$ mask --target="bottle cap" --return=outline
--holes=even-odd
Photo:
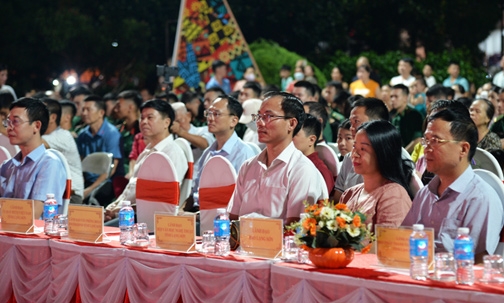
[[[121,205],[124,206],[130,206],[131,204],[131,202],[127,200],[123,200]]]
[[[55,197],[53,193],[47,193],[46,195],[47,199],[54,199],[54,197]]]
[[[226,213],[226,211],[227,213],[226,208],[218,208],[217,210],[217,214],[219,214]]]
[[[467,235],[469,234],[469,228],[465,227],[459,227],[457,230],[457,232],[458,234]]]
[[[413,230],[418,231],[424,230],[424,225],[422,224],[414,224],[413,226]]]

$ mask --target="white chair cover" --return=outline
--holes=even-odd
[[[112,170],[113,164],[113,154],[105,152],[96,152],[88,155],[82,160],[82,169],[83,173],[86,172],[100,175],[106,173],[107,173],[109,177]],[[99,201],[94,197],[99,190],[108,180],[106,178],[102,183],[97,186],[90,194],[89,199],[89,204],[94,205],[100,205]]]
[[[0,164],[1,164],[6,160],[10,159],[11,158],[11,154],[9,152],[4,146],[0,146]]]
[[[161,193],[156,192],[152,192],[150,196],[155,196],[155,201],[143,199],[143,198],[139,196],[139,184],[141,187],[141,180],[164,182],[179,182],[174,165],[171,160],[166,154],[159,152],[154,152],[147,156],[145,160],[139,168],[137,177],[136,194],[137,192],[136,202],[137,220],[138,222],[147,223],[148,228],[150,231],[154,231],[154,212],[167,212],[174,213],[179,206],[174,204],[164,203],[169,199]]]
[[[478,147],[471,163],[472,169],[484,169],[489,171],[493,173],[502,181],[504,178],[502,170],[498,162],[492,154],[485,150]]]
[[[213,220],[217,214],[216,209],[202,209],[201,201],[205,199],[205,196],[202,197],[202,193],[201,189],[206,188],[213,188],[227,186],[237,183],[236,182],[237,175],[233,166],[228,159],[221,156],[214,156],[209,159],[203,168],[200,179],[199,195],[200,205],[200,229],[201,233],[206,230],[213,230]],[[222,197],[227,200],[226,206],[232,196],[227,197]]]
[[[502,203],[504,209],[504,186],[503,181],[498,178],[494,173],[484,169],[473,169],[474,173],[478,175],[494,189],[498,195],[501,201],[491,201],[491,203]],[[504,242],[499,242],[497,247],[495,251],[495,254],[503,255],[504,251]],[[494,253],[489,251],[489,255]],[[488,248],[488,243],[487,246]]]
[[[340,167],[340,164],[337,155],[331,147],[326,144],[317,144],[316,149],[318,153],[319,158],[324,162],[333,175],[336,180]]]
[[[57,150],[53,149],[49,149],[47,150],[58,156],[62,163],[65,169],[66,173],[66,184],[64,193],[63,198],[62,210],[58,213],[60,213],[66,216],[68,212],[68,206],[70,202],[71,190],[72,185],[71,172],[67,161],[65,157],[62,153]]]
[[[194,158],[190,144],[186,139],[182,138],[177,138],[174,142],[178,144],[183,151],[187,159],[188,165],[188,170],[180,186],[180,199],[179,206],[181,206],[190,195],[192,191],[193,181]]]

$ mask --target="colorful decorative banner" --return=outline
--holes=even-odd
[[[220,60],[228,65],[228,78],[233,86],[236,81],[241,79],[247,67],[254,66],[258,77],[257,81],[262,83],[262,76],[253,58],[247,43],[226,0],[182,0],[180,10],[174,50],[174,60],[179,69],[179,76],[174,80],[173,89],[178,93],[197,88],[204,90],[205,83],[209,81],[212,73],[211,68],[213,60]]]

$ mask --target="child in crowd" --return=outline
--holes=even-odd
[[[351,125],[350,120],[346,119],[340,125],[338,129],[337,141],[339,153],[338,157],[340,162],[343,161],[344,156],[352,150],[354,142],[354,137],[353,139],[352,133],[350,129]]]

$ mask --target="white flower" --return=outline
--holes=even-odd
[[[329,207],[323,207],[321,210],[320,214],[321,218],[328,220],[333,218],[334,216],[334,210]]]
[[[353,218],[343,213],[341,213],[340,216],[343,219],[348,223],[351,223],[353,220]]]
[[[324,226],[324,221],[321,220],[321,222],[320,220],[318,224],[319,228],[323,228]]]
[[[326,222],[326,226],[329,230],[334,231],[337,229],[336,223],[335,220],[330,220]]]
[[[361,232],[360,229],[360,228],[355,227],[352,225],[347,225],[346,230],[351,237],[355,237],[359,236]]]

